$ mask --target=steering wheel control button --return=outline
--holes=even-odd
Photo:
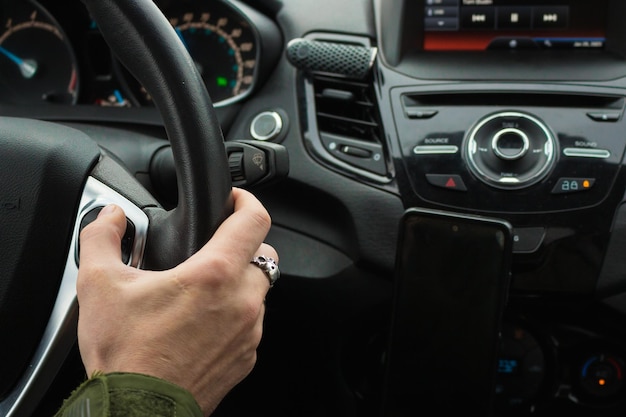
[[[595,182],[595,178],[559,178],[552,190],[552,194],[566,194],[589,190],[594,186]]]
[[[121,244],[121,257],[123,262],[128,265],[131,259],[131,254],[133,249],[135,234],[135,226],[127,217],[127,224],[124,236],[122,237]],[[103,207],[96,207],[84,215],[81,221],[79,229],[79,233],[89,224],[95,220]],[[79,264],[80,241],[78,241],[76,245],[77,249],[76,256],[76,263]]]
[[[266,111],[257,115],[252,121],[250,127],[250,133],[253,138],[257,140],[264,141],[272,140],[278,137],[282,131],[283,125],[283,120],[279,113],[274,111]]]
[[[122,262],[128,265],[130,262],[134,244],[135,228],[134,224],[127,218],[126,220],[127,222],[125,233],[123,237],[122,236],[121,246]]]
[[[480,180],[493,187],[504,189],[521,189],[532,185],[543,179],[553,166],[556,160],[556,141],[552,133],[544,123],[535,117],[528,114],[517,112],[503,112],[490,115],[480,120],[467,136],[465,143],[465,155],[470,169]]]
[[[545,227],[526,227],[524,228],[517,228],[514,230],[513,241],[513,253],[533,253],[539,248],[545,236]]]
[[[457,191],[467,191],[467,187],[462,179],[459,175],[433,174],[426,174],[426,178],[429,183],[434,186]]]

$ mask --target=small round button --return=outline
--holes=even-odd
[[[494,135],[492,142],[492,148],[496,155],[502,159],[507,160],[515,160],[523,157],[529,148],[529,140],[526,134],[519,129],[511,128],[507,128],[499,131]]]
[[[276,111],[266,111],[257,115],[252,121],[250,127],[250,134],[254,139],[264,141],[270,140],[275,138],[280,134],[283,127],[283,122],[281,117]]]

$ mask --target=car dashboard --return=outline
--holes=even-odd
[[[626,176],[623,169],[626,140],[626,30],[621,21],[626,14],[626,3],[618,0],[447,0],[243,1],[161,0],[156,2],[172,23],[202,76],[219,115],[226,143],[240,140],[275,143],[285,147],[290,159],[289,174],[279,182],[248,186],[268,208],[274,222],[267,241],[278,249],[283,276],[267,297],[266,328],[255,371],[227,397],[215,415],[230,415],[379,416],[385,392],[385,370],[400,219],[406,209],[417,207],[501,219],[514,227],[510,285],[504,313],[494,399],[494,415],[529,415],[616,416],[626,412],[626,256]],[[0,114],[56,121],[89,132],[93,124],[110,127],[111,136],[98,139],[166,206],[175,204],[176,188],[152,172],[151,155],[167,145],[160,116],[147,91],[116,60],[80,2],[26,1],[2,2]],[[429,409],[427,404],[414,404],[415,413]],[[455,379],[455,375],[436,375],[437,380]],[[459,254],[447,253],[453,263]]]

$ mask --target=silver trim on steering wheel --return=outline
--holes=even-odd
[[[135,237],[128,264],[134,267],[141,267],[149,222],[145,213],[123,196],[90,176],[87,181],[81,199],[64,272],[55,303],[43,336],[25,373],[11,392],[0,404],[0,416],[11,417],[30,415],[42,399],[76,340],[78,309],[76,298],[76,285],[78,270],[76,254],[81,221],[85,215],[95,208],[103,207],[109,204],[116,204],[124,210],[127,218],[135,225]]]

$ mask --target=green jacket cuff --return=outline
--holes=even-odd
[[[111,373],[92,377],[79,386],[64,403],[54,417],[151,417],[155,416],[164,417],[203,417],[201,410],[191,393],[181,387],[161,379],[146,375],[130,373]]]

